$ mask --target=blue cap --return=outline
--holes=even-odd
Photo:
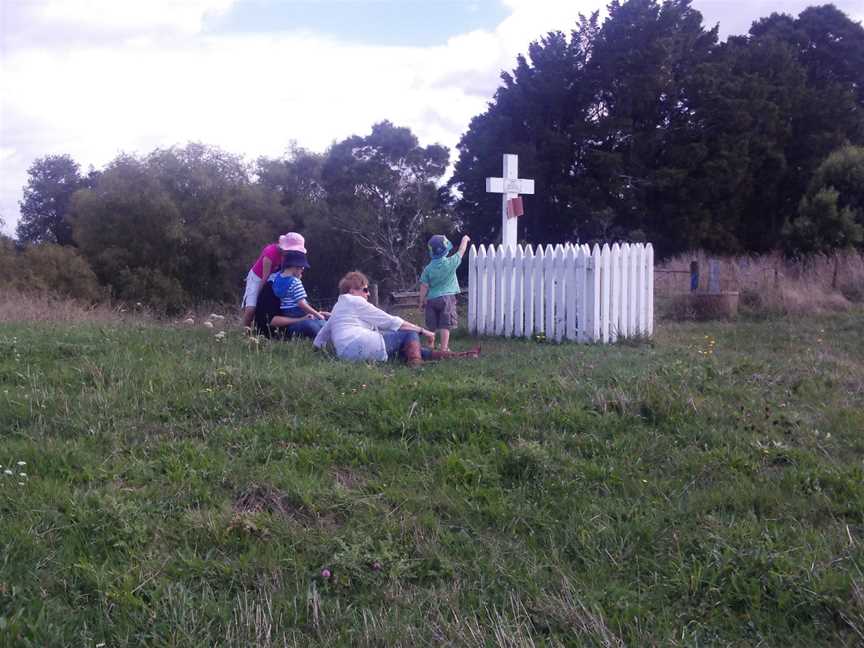
[[[283,253],[282,264],[281,264],[283,268],[292,267],[298,267],[309,268],[310,266],[305,253],[293,250],[290,250]]]
[[[428,244],[429,253],[433,259],[436,259],[446,255],[449,250],[452,249],[452,245],[445,235],[434,235],[429,239]]]

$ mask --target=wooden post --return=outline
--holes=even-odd
[[[720,265],[718,260],[714,259],[709,259],[709,269],[708,290],[709,294],[720,294]]]
[[[693,260],[690,265],[691,280],[690,284],[690,288],[691,292],[697,291],[699,287],[699,264],[697,260]]]
[[[377,307],[379,306],[379,298],[378,283],[373,283],[369,285],[370,295],[369,293],[369,299],[370,303]]]

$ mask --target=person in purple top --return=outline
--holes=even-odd
[[[282,258],[284,253],[291,251],[306,253],[304,237],[298,233],[290,232],[279,237],[278,243],[269,244],[263,248],[258,258],[249,271],[246,278],[246,285],[241,308],[243,309],[243,325],[245,329],[250,329],[255,313],[258,295],[265,281],[272,273],[280,270],[282,266]]]

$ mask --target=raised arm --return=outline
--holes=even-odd
[[[468,235],[464,235],[461,240],[460,245],[457,252],[460,257],[463,257],[465,253],[470,242],[470,238]]]

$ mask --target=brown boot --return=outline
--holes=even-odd
[[[437,360],[457,358],[475,358],[479,357],[481,350],[479,346],[474,349],[462,352],[440,351],[432,350],[428,358],[431,360]]]
[[[419,340],[412,340],[403,345],[402,349],[402,353],[408,366],[415,367],[422,365],[423,362],[421,354],[421,346]]]

